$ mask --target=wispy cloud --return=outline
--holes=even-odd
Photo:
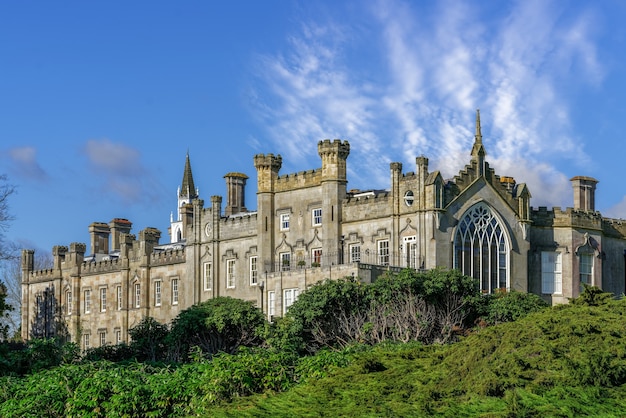
[[[568,177],[556,168],[559,161],[585,162],[587,158],[572,131],[568,103],[569,85],[576,83],[600,84],[605,72],[597,56],[593,29],[594,15],[584,11],[574,16],[561,3],[531,0],[505,4],[497,7],[476,3],[471,7],[462,2],[448,1],[435,6],[396,1],[381,1],[363,12],[361,19],[368,21],[371,31],[357,30],[335,22],[303,23],[300,32],[292,37],[286,50],[261,57],[258,68],[263,83],[256,92],[255,110],[269,128],[267,134],[285,156],[299,164],[315,155],[313,148],[316,140],[333,136],[349,140],[353,144],[349,167],[359,183],[376,187],[387,187],[390,161],[410,162],[406,169],[410,172],[415,156],[423,154],[431,158],[431,169],[439,169],[447,177],[454,175],[468,162],[474,131],[474,108],[481,108],[483,134],[490,162],[499,174],[515,176],[518,181],[527,183],[533,195],[533,205],[561,205],[572,200]],[[349,58],[364,53],[371,65],[353,65]]]
[[[86,141],[83,151],[95,180],[93,186],[104,196],[112,196],[120,198],[125,204],[143,204],[156,202],[160,199],[161,187],[156,176],[143,165],[139,151],[123,144],[113,142],[107,139],[94,139]]]
[[[7,151],[7,155],[10,161],[10,167],[11,173],[18,177],[30,180],[39,181],[44,181],[48,180],[48,175],[44,169],[42,168],[37,159],[37,150],[33,147],[19,147],[15,148],[12,148]]]

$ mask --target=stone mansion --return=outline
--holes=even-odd
[[[148,315],[165,324],[191,305],[222,295],[252,301],[270,318],[283,315],[303,290],[320,280],[352,276],[369,283],[388,269],[430,269],[440,266],[457,269],[478,279],[480,289],[487,294],[502,289],[536,293],[551,303],[564,303],[579,294],[583,282],[620,295],[625,292],[626,224],[619,220],[605,218],[595,210],[595,178],[580,176],[572,178],[573,208],[531,208],[529,188],[511,177],[497,176],[487,161],[477,111],[475,137],[468,164],[452,179],[445,180],[439,171],[431,171],[426,156],[417,157],[414,171],[404,173],[402,163],[390,163],[390,184],[387,190],[349,190],[346,166],[351,147],[347,141],[325,139],[317,144],[322,168],[280,175],[282,156],[264,153],[253,156],[257,177],[257,211],[249,211],[245,205],[245,189],[248,176],[234,171],[225,175],[226,199],[214,194],[207,203],[197,195],[188,154],[178,195],[178,213],[170,219],[169,243],[161,244],[161,231],[150,227],[131,235],[132,223],[119,217],[107,223],[94,222],[89,226],[90,244],[79,243],[52,247],[54,264],[50,270],[34,271],[34,251],[22,250],[22,337],[47,336],[55,319],[65,324],[72,340],[85,348],[128,341],[128,330]]]

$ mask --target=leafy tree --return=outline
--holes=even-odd
[[[485,318],[491,324],[515,321],[529,314],[543,309],[549,306],[543,299],[537,295],[529,293],[525,293],[514,291],[509,292],[498,292],[485,298],[486,302],[486,307]]]
[[[189,359],[189,350],[195,346],[199,347],[205,355],[211,356],[221,352],[233,354],[242,346],[255,346],[261,343],[261,328],[265,322],[263,313],[250,302],[228,297],[218,297],[193,306],[181,312],[173,321],[169,337],[170,345],[174,359],[185,361]]]
[[[169,333],[168,327],[160,323],[152,317],[144,317],[137,325],[129,329],[129,334],[131,337],[130,347],[133,352],[139,361],[153,361],[164,360],[167,353],[166,347],[166,339]]]
[[[578,298],[570,299],[570,302],[575,305],[592,306],[598,306],[606,304],[613,298],[613,294],[603,291],[599,288],[595,286],[591,286],[583,283],[583,291]]]

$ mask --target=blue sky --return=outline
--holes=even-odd
[[[439,170],[448,179],[467,164],[473,139],[475,109],[480,108],[487,159],[498,174],[529,184],[533,206],[572,206],[571,177],[584,174],[599,179],[595,206],[606,216],[626,219],[626,184],[623,177],[626,102],[626,3],[620,0],[588,1],[227,1],[60,1],[0,2],[0,169],[18,189],[10,203],[15,220],[4,236],[22,246],[49,252],[52,246],[88,241],[88,224],[120,217],[132,220],[134,233],[148,226],[160,228],[166,243],[170,213],[176,209],[176,189],[181,182],[186,152],[190,153],[195,183],[208,206],[211,195],[225,195],[224,173],[238,171],[250,175],[246,206],[255,210],[256,175],[252,157],[259,152],[283,155],[282,174],[320,167],[317,141],[338,138],[350,141],[349,188],[388,188],[390,162],[403,162],[405,172],[414,171],[416,155],[429,156],[431,170]]]

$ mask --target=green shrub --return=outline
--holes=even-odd
[[[515,321],[531,313],[544,309],[549,306],[545,301],[535,294],[512,291],[510,292],[498,292],[493,295],[485,296],[486,303],[485,316],[486,320],[491,324],[498,324],[498,323]]]

